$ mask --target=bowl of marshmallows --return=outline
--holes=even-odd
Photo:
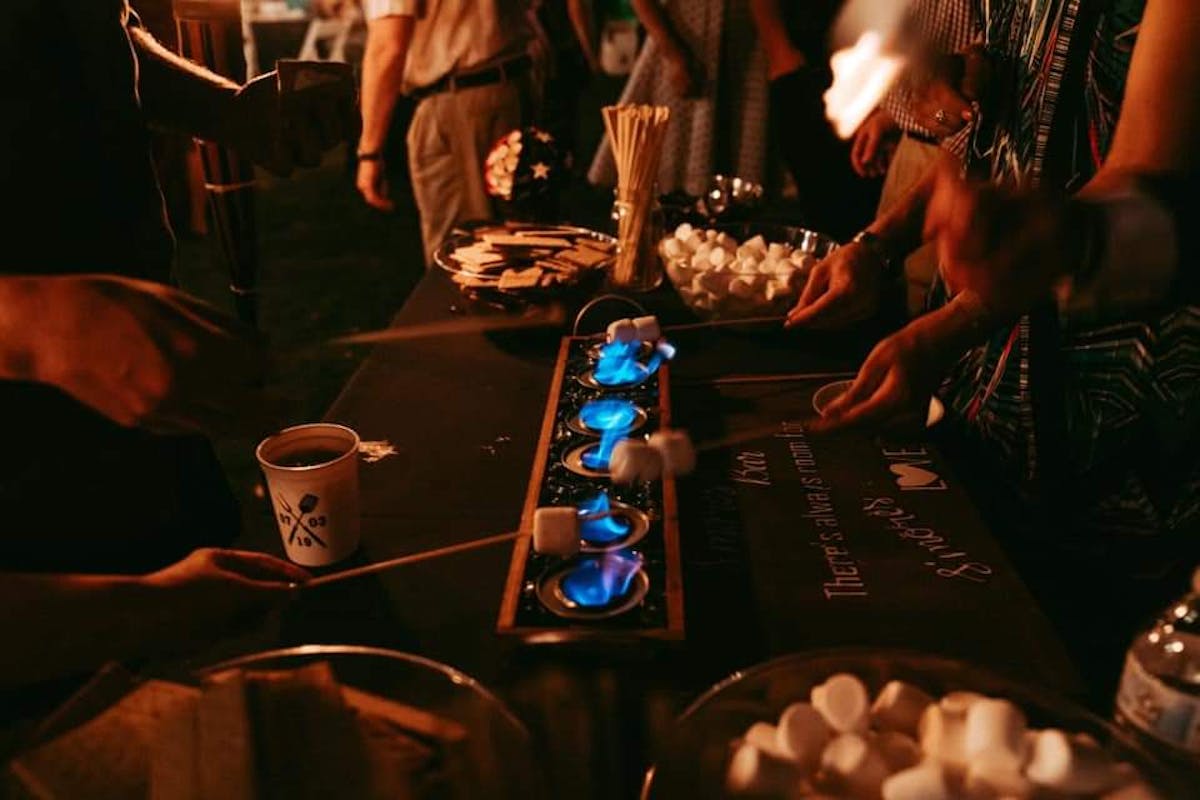
[[[1149,800],[1184,796],[1165,767],[1126,733],[1083,708],[1045,690],[996,675],[968,663],[914,652],[845,649],[785,656],[733,675],[706,692],[682,714],[645,783],[642,800],[725,798],[851,798],[855,800],[998,800],[1002,798],[1048,799]]]
[[[800,227],[750,223],[719,224],[706,228],[684,222],[660,241],[659,252],[666,272],[684,303],[703,320],[738,319],[783,314],[795,304],[813,266],[837,248],[837,242],[827,235]]]

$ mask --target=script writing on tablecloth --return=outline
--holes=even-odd
[[[960,479],[934,441],[885,438],[860,430],[810,436],[803,426],[817,392],[843,375],[823,374],[797,380],[704,386],[676,393],[677,418],[702,441],[732,437],[739,431],[764,431],[753,439],[701,453],[697,471],[679,484],[686,576],[696,608],[690,618],[715,642],[739,637],[770,654],[820,647],[903,647],[1004,665],[1064,686],[1073,685],[1070,668],[1053,631],[979,513]]]
[[[986,583],[994,573],[991,564],[973,557],[968,548],[956,545],[951,534],[926,521],[899,499],[911,493],[945,493],[950,487],[926,446],[878,444],[876,461],[882,481],[868,463],[859,463],[857,471],[837,470],[840,475],[854,475],[862,480],[862,487],[848,486],[842,480],[838,486],[822,472],[822,467],[801,422],[784,421],[770,439],[785,446],[791,474],[787,481],[793,488],[793,515],[806,535],[804,541],[820,555],[823,574],[820,590],[827,601],[870,597],[870,558],[880,543],[872,534],[879,531],[887,532],[910,551],[931,574],[942,579]],[[766,489],[784,481],[772,477],[771,456],[767,448],[757,449],[752,445],[733,454],[728,477],[733,484]],[[834,489],[844,495],[848,489],[861,491],[861,504],[851,510],[843,499],[842,511],[854,514],[853,524],[847,526],[840,517]]]

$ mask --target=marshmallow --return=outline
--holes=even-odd
[[[834,738],[826,747],[821,756],[821,771],[837,787],[847,791],[857,798],[878,798],[880,787],[889,774],[887,765],[883,758],[864,737],[853,733],[845,733]]]
[[[734,268],[743,273],[752,273],[757,272],[759,263],[758,260],[751,256],[739,257]]]
[[[765,722],[755,722],[743,735],[743,740],[760,750],[780,758],[788,757],[779,746],[777,730],[775,726]]]
[[[712,243],[702,242],[694,249],[694,254],[702,263],[708,260],[713,249]],[[693,259],[693,264],[696,264],[696,259]]]
[[[806,772],[814,771],[821,759],[822,753],[830,738],[830,731],[822,716],[808,703],[792,703],[782,713],[776,730],[778,749],[795,762]]]
[[[1026,729],[1025,714],[1010,701],[989,698],[976,701],[970,705],[965,716],[964,741],[964,751],[967,758],[972,761],[978,757],[987,756],[989,760],[1005,765],[1013,772],[1018,772],[1023,765],[1026,751],[1024,737]]]
[[[764,290],[764,297],[767,302],[773,302],[779,299],[784,299],[788,297],[792,294],[792,290],[785,284],[773,280],[768,282]]]
[[[923,712],[918,725],[919,741],[927,757],[935,759],[957,769],[963,769],[966,760],[964,739],[965,731],[965,715],[947,711],[939,704],[932,704]]]
[[[916,734],[921,715],[934,701],[927,693],[912,685],[898,680],[889,681],[880,691],[871,709],[872,723],[881,730],[890,731],[898,731],[911,735]]]
[[[965,715],[970,706],[977,701],[986,699],[984,695],[975,692],[965,691],[952,691],[943,696],[940,701],[942,708],[948,712]]]
[[[986,754],[972,758],[967,770],[964,786],[967,796],[973,799],[986,800],[993,798],[1013,798],[1013,800],[1029,798],[1034,794],[1035,788],[1032,782],[1025,776],[1006,758]]]
[[[696,453],[688,435],[684,431],[664,429],[656,432],[648,438],[648,444],[659,453],[663,472],[668,475],[682,475],[690,473],[696,466]]]
[[[728,251],[731,253],[737,249],[737,241],[727,233],[719,232],[715,238],[715,242],[719,247]]]
[[[706,229],[704,232],[704,236],[706,240],[710,242],[714,242],[718,237],[718,232],[714,229]]]
[[[752,299],[756,294],[754,280],[744,275],[739,275],[731,280],[728,285],[728,293],[733,296],[743,299]]]
[[[637,340],[636,328],[633,320],[626,318],[613,321],[607,328],[607,342],[616,342],[628,343]]]
[[[749,742],[743,742],[736,749],[730,761],[726,775],[726,787],[731,794],[746,794],[783,796],[797,784],[799,777],[794,766],[789,762],[770,753],[762,751]]]
[[[658,320],[656,316],[651,315],[635,318],[632,321],[636,331],[636,338],[641,341],[646,342],[656,342],[661,336],[661,329]]]
[[[580,548],[580,523],[578,510],[570,506],[552,506],[536,508],[533,517],[533,548],[538,553],[568,557],[577,554]]]
[[[713,248],[709,254],[709,261],[714,268],[719,268],[728,266],[734,257],[727,250],[720,248]]]
[[[790,249],[784,243],[771,243],[767,248],[767,255],[768,259],[774,260],[787,257],[790,253]]]
[[[760,254],[765,254],[768,250],[767,245],[762,235],[756,235],[746,241],[742,246]]]
[[[870,702],[865,687],[857,677],[843,672],[830,677],[822,684],[813,688],[811,695],[812,706],[821,714],[832,729],[840,733],[861,733],[867,729]]]
[[[636,481],[655,481],[661,476],[663,466],[661,453],[643,440],[623,439],[616,444],[610,456],[609,469],[611,480],[618,484],[630,484]]]
[[[1101,793],[1113,788],[1121,777],[1106,752],[1098,746],[1077,737],[1072,737],[1060,730],[1051,729],[1042,731],[1036,737],[1025,775],[1031,780],[1040,785],[1063,792],[1080,794]]]
[[[662,251],[665,256],[670,259],[677,259],[683,257],[687,252],[686,248],[682,242],[675,238],[668,238],[662,242]]]
[[[674,238],[681,241],[686,241],[692,236],[694,229],[691,224],[684,222],[677,226],[674,233]]]
[[[703,244],[704,240],[703,236],[697,231],[693,231],[690,235],[683,240],[683,244],[688,251],[694,253]]]
[[[895,772],[907,769],[919,763],[922,759],[922,752],[916,741],[906,734],[896,731],[885,731],[872,738],[873,745],[881,754],[888,766],[890,772]]]
[[[882,784],[881,793],[883,800],[954,800],[958,794],[954,791],[953,782],[945,767],[937,762],[927,761],[915,767],[901,771],[887,778]]]

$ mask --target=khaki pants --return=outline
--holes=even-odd
[[[901,139],[893,155],[882,189],[879,206],[879,214],[885,213],[917,183],[936,162],[942,149],[938,145],[926,143],[905,135]],[[937,271],[937,261],[935,247],[930,243],[916,250],[905,260],[904,271],[906,286],[906,303],[909,316],[916,316],[923,311],[926,294]]]
[[[422,100],[417,107],[407,133],[408,158],[414,195],[420,215],[421,229],[427,264],[431,264],[434,251],[456,224],[466,221],[488,219],[494,216],[492,204],[485,190],[483,171],[487,153],[499,138],[522,125],[532,105],[528,79],[435,94]]]

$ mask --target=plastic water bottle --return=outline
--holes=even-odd
[[[1117,693],[1115,714],[1117,723],[1134,734],[1141,744],[1173,765],[1200,774],[1200,568],[1193,575],[1191,591],[1165,610],[1150,627],[1137,635],[1129,648]]]

